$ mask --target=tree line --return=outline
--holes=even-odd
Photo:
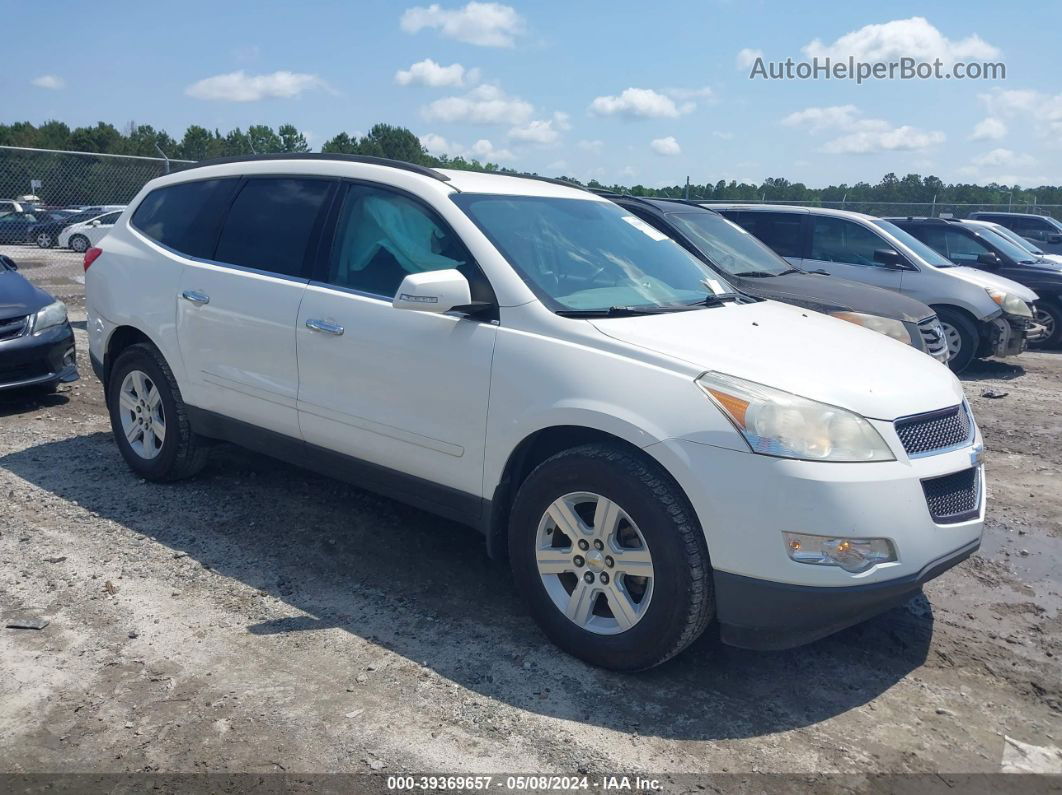
[[[1062,186],[1023,187],[998,184],[945,183],[937,177],[909,174],[901,178],[891,172],[874,184],[865,181],[815,188],[783,178],[767,178],[759,184],[723,180],[659,187],[640,185],[603,184],[591,179],[586,186],[643,196],[678,197],[734,201],[760,200],[808,203],[839,203],[866,204],[898,202],[949,204],[1062,204]],[[312,151],[304,135],[294,124],[283,124],[275,129],[267,125],[253,125],[244,130],[237,128],[224,133],[197,125],[188,126],[179,140],[147,124],[130,123],[122,129],[102,121],[93,126],[72,128],[60,121],[49,121],[37,126],[27,121],[0,125],[0,145],[158,158],[161,154],[172,160],[200,160],[239,155]],[[394,158],[427,166],[510,173],[519,173],[494,163],[428,153],[414,133],[400,125],[376,124],[365,135],[338,134],[323,143],[320,151]],[[576,178],[559,177],[581,185]]]

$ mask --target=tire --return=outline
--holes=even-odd
[[[980,341],[977,329],[973,321],[960,311],[945,307],[938,307],[937,312],[943,328],[951,356],[948,362],[949,368],[956,373],[962,373],[976,357]]]
[[[520,486],[513,505],[509,526],[510,559],[515,581],[527,601],[533,618],[557,647],[591,664],[619,671],[639,671],[655,666],[678,654],[704,632],[715,612],[708,552],[702,530],[685,496],[669,475],[651,459],[618,446],[590,444],[560,452],[539,465]],[[560,605],[579,616],[570,620]],[[595,522],[595,510],[602,510],[601,522]],[[649,576],[624,574],[626,568]],[[558,505],[567,505],[572,511],[565,513]],[[561,527],[567,526],[575,542]],[[578,540],[589,542],[583,550]]]
[[[1061,299],[1054,298],[1052,299],[1041,299],[1036,305],[1036,312],[1035,321],[1046,326],[1051,330],[1049,336],[1035,343],[1034,348],[1057,348],[1062,346],[1062,306]]]
[[[112,427],[119,450],[134,473],[148,480],[162,482],[184,479],[197,474],[206,463],[207,451],[202,439],[191,430],[186,408],[171,370],[159,351],[149,344],[135,344],[123,351],[114,364],[108,383],[107,402]]]
[[[41,232],[36,236],[35,241],[38,247],[47,249],[53,247],[55,244],[55,238],[51,233],[45,232]]]
[[[90,242],[86,236],[80,234],[76,234],[71,237],[68,244],[70,249],[78,253],[84,253],[90,246]]]

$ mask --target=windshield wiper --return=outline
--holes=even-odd
[[[733,275],[739,277],[761,278],[774,277],[782,274],[782,272],[756,271],[735,272]],[[784,271],[787,273],[790,271]]]
[[[665,306],[613,306],[606,309],[575,309],[557,310],[556,314],[563,317],[581,318],[596,317],[617,317],[662,314],[686,310],[693,307],[684,305],[675,305]]]

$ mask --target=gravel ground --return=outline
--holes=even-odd
[[[0,611],[5,619],[29,613],[50,621],[44,630],[0,629],[0,772],[361,772],[430,771],[922,773],[994,772],[1021,768],[1062,771],[1062,629],[1059,564],[1062,557],[1062,354],[1040,353],[978,365],[963,381],[986,440],[991,496],[982,552],[928,585],[926,595],[869,622],[798,650],[762,654],[726,648],[707,636],[666,666],[633,677],[595,670],[556,652],[527,617],[503,565],[489,561],[477,533],[359,490],[234,448],[219,447],[200,478],[175,485],[151,485],[130,475],[112,440],[99,387],[87,363],[80,257],[5,246],[30,278],[68,301],[78,335],[82,380],[43,400],[9,396],[0,401]]]

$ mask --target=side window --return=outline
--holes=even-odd
[[[990,249],[975,238],[964,234],[954,229],[943,230],[947,247],[947,257],[957,263],[975,263],[980,255],[984,253],[990,253]]]
[[[810,258],[815,260],[867,266],[880,266],[874,259],[874,252],[879,249],[892,247],[873,232],[858,224],[841,218],[818,216],[812,218],[813,226]]]
[[[131,220],[132,225],[143,234],[161,244],[186,255],[205,259],[213,257],[220,224],[238,182],[235,178],[187,182],[156,189],[146,196],[134,213]]]
[[[233,202],[220,235],[214,259],[221,262],[289,276],[302,276],[306,274],[305,261],[308,247],[315,224],[334,183],[330,180],[293,177],[249,178]]]
[[[749,232],[766,244],[782,257],[802,257],[801,244],[801,229],[803,214],[792,213],[751,212],[742,214],[744,217],[740,222]]]
[[[470,281],[472,300],[491,300],[489,287],[460,239],[430,210],[407,196],[382,189],[351,184],[340,208],[328,264],[327,283],[389,298],[393,297],[402,281],[408,274],[457,268]]]
[[[115,224],[121,214],[120,212],[114,212],[99,218],[100,224],[102,226],[110,226]]]

